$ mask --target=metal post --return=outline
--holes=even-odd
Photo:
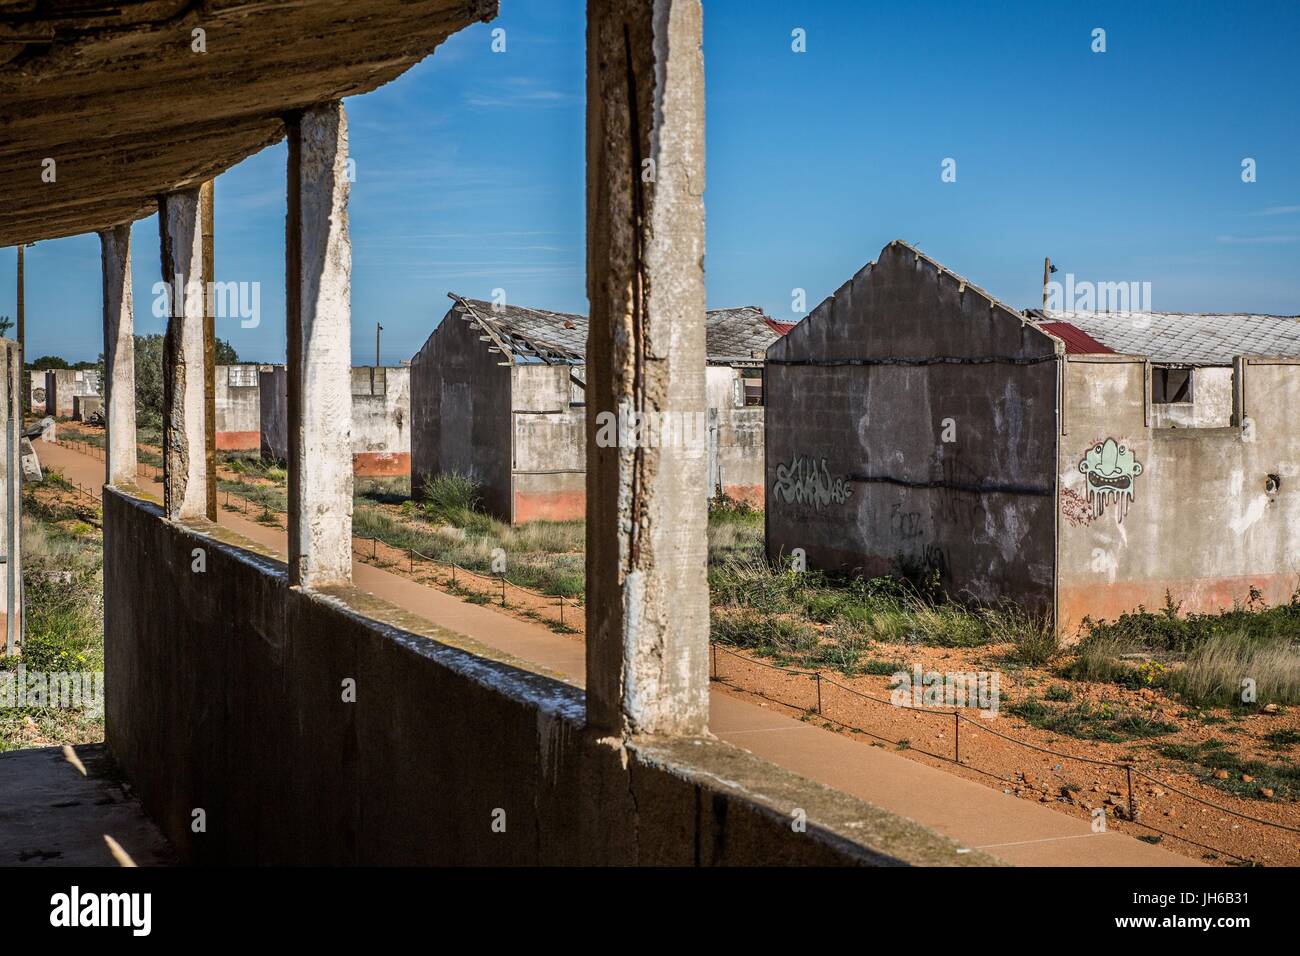
[[[822,701],[821,678],[820,673],[815,673],[817,693],[817,713],[822,715]]]
[[[1132,768],[1129,764],[1126,768],[1128,799],[1129,819],[1132,820],[1136,818],[1133,791]]]
[[[954,734],[955,762],[960,763],[960,713],[954,710]]]

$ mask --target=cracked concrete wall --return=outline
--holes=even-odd
[[[75,411],[74,398],[81,395],[98,395],[100,385],[95,369],[52,369],[41,373],[44,377],[45,399],[47,414],[63,418],[72,418]]]
[[[351,540],[353,503],[350,279],[352,262],[347,210],[350,188],[347,176],[348,138],[346,113],[341,101],[310,108],[289,123],[289,203],[286,240],[287,276],[287,418],[289,489],[289,563],[294,584],[316,586],[351,581]]]
[[[242,362],[235,365],[217,365],[214,376],[215,446],[218,451],[257,451],[261,444],[260,421],[260,365]]]
[[[1054,529],[1057,360],[1053,341],[1010,311],[903,243],[890,243],[875,262],[859,272],[768,351],[766,429],[768,554],[775,561],[804,548],[810,568],[856,570],[868,577],[898,572],[938,573],[943,587],[956,598],[994,604],[1008,599],[1049,614],[1054,600]]]
[[[576,393],[580,403],[586,396],[570,381],[575,369],[570,366],[521,365],[512,369],[511,411],[513,439],[512,494],[511,520],[516,523],[538,520],[584,520],[586,513],[586,452],[585,443],[586,413],[581,404],[572,404]]]
[[[354,474],[360,476],[385,477],[410,475],[411,407],[410,382],[410,368],[399,366],[382,367],[358,366],[352,368],[352,449]]]
[[[174,519],[207,515],[207,473],[205,457],[204,314],[202,238],[199,220],[200,189],[195,188],[159,197],[159,223],[163,281],[171,287],[170,309],[164,340],[164,490],[166,513]]]
[[[103,293],[103,318],[105,366],[104,399],[106,481],[110,484],[134,484],[136,480],[137,452],[136,445],[136,411],[134,363],[134,322],[129,223],[100,232]]]
[[[215,526],[166,523],[156,505],[109,488],[105,496],[105,669],[107,742],[138,796],[185,863],[210,864],[523,865],[818,865],[979,864],[991,861],[909,821],[792,774],[710,737],[615,740],[584,728],[584,692],[349,587],[317,592],[291,587],[286,566]],[[807,833],[796,833],[790,825],[795,807],[807,814]],[[206,550],[206,572],[191,571],[195,547]],[[191,829],[196,807],[206,811],[206,832]],[[354,700],[345,699],[345,681],[354,681]]]
[[[1167,595],[1186,612],[1213,612],[1249,601],[1253,587],[1269,605],[1287,604],[1300,585],[1300,434],[1294,426],[1294,409],[1300,406],[1300,361],[1251,357],[1242,361],[1235,424],[1224,427],[1158,427],[1142,359],[1071,356],[1066,365],[1059,460],[1059,614],[1061,626],[1072,632],[1086,615],[1111,619],[1142,604],[1153,611],[1165,607]],[[1279,488],[1269,491],[1270,475],[1280,479]]]
[[[694,734],[706,729],[708,709],[707,646],[709,623],[706,557],[707,452],[692,448],[597,447],[599,413],[705,414],[704,177],[704,84],[701,7],[698,0],[619,0],[588,6],[587,155],[588,293],[591,306],[587,358],[587,588],[587,706],[590,725],[610,734]]]

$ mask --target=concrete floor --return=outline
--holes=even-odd
[[[175,863],[168,843],[118,776],[113,763],[102,743],[75,747],[44,747],[0,753],[0,866],[64,865],[107,866],[161,866]]]
[[[804,776],[908,818],[1015,865],[1050,866],[1199,866],[1198,862],[1117,832],[1093,833],[1088,822],[1015,797],[895,754],[775,713],[714,689],[711,695],[710,731],[720,738]],[[353,571],[356,586],[422,617],[526,661],[531,662],[580,687],[585,673],[585,645],[555,634],[543,626],[498,613],[488,607],[471,604],[403,577],[356,561]],[[95,487],[103,482],[104,462],[75,451],[38,441],[36,447],[43,466],[57,468],[70,480]],[[220,509],[219,524],[282,555],[286,552],[286,532]],[[159,483],[140,479],[146,493],[162,496]]]

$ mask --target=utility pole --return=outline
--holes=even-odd
[[[1042,307],[1044,311],[1048,308],[1049,292],[1050,274],[1056,271],[1051,263],[1050,257],[1045,257],[1044,266],[1042,292]]]
[[[376,327],[376,357],[375,366],[377,370],[381,366],[380,357],[380,333],[382,332],[383,328],[381,324],[377,322]]]

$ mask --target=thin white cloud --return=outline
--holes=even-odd
[[[1216,240],[1222,244],[1280,244],[1300,241],[1300,235],[1283,235],[1249,236],[1243,237],[1227,235],[1219,235]]]
[[[1286,215],[1300,213],[1300,205],[1287,205],[1285,206],[1276,206],[1268,207],[1255,213],[1258,216],[1267,216]]]

